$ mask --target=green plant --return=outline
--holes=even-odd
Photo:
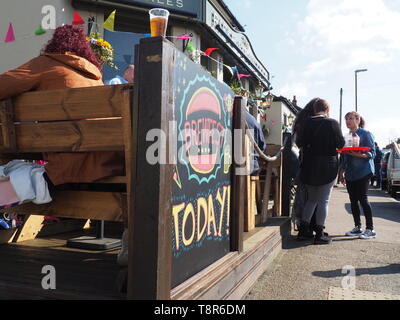
[[[99,33],[93,33],[90,35],[91,36],[86,38],[99,60],[101,64],[109,65],[110,67],[115,69],[118,70],[117,66],[113,63],[114,57],[114,50],[112,46],[106,41],[102,38],[100,37]]]
[[[247,98],[250,96],[250,92],[242,87],[241,83],[236,79],[235,79],[231,82],[230,86],[233,92],[237,95],[242,96]]]

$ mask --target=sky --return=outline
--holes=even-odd
[[[270,72],[274,95],[283,96],[292,100],[293,96],[297,97],[298,105],[303,107],[312,99],[316,97],[326,99],[331,105],[331,117],[339,121],[340,109],[340,89],[343,89],[343,115],[355,109],[355,70],[368,68],[368,72],[358,73],[358,111],[366,119],[366,129],[372,132],[381,148],[385,146],[392,140],[400,137],[400,0],[224,0],[232,12],[245,29],[257,56]],[[342,129],[344,133],[348,131],[343,120]]]

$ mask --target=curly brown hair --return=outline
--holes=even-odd
[[[42,51],[42,54],[47,53],[64,54],[67,52],[71,52],[78,56],[82,57],[89,61],[93,64],[100,69],[101,65],[87,40],[83,30],[79,28],[75,27],[71,25],[64,25],[56,29],[52,37]]]

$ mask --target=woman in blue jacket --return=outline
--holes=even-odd
[[[360,139],[359,147],[369,147],[370,151],[366,153],[356,152],[347,153],[343,155],[342,169],[340,173],[340,179],[342,183],[346,185],[349,195],[351,203],[351,208],[355,224],[355,229],[345,234],[348,236],[358,236],[362,239],[371,239],[376,237],[376,233],[374,230],[372,210],[371,206],[368,200],[368,189],[370,180],[374,173],[375,144],[374,137],[370,132],[364,129],[365,123],[363,118],[356,112],[350,112],[345,117],[347,126],[351,133],[356,133]],[[359,203],[363,209],[366,220],[366,230],[362,231]]]

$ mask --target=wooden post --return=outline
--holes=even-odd
[[[248,175],[245,177],[246,185],[245,210],[244,221],[244,232],[248,232],[252,231],[255,227],[255,214],[253,197],[255,197],[255,189],[253,193],[253,185],[256,185],[253,181],[252,176]],[[246,134],[245,139],[245,145],[246,165],[246,169],[249,174],[251,171],[251,163],[253,155],[252,150],[253,146],[250,140]]]
[[[282,202],[281,199],[282,194],[281,190],[282,190],[281,178],[282,174],[281,171],[281,167],[280,165],[277,169],[279,175],[276,177],[275,182],[275,186],[274,205],[274,217],[278,217],[282,215],[282,210],[281,206]]]
[[[233,126],[234,130],[240,130],[241,142],[241,146],[238,141],[234,141],[233,146],[233,168],[232,172],[233,178],[231,210],[232,214],[231,221],[231,250],[241,252],[243,251],[243,238],[244,222],[245,200],[245,179],[244,170],[247,163],[241,164],[236,161],[242,159],[235,159],[237,152],[236,148],[241,148],[242,154],[245,149],[245,117],[244,113],[245,103],[244,99],[236,96],[234,105]]]
[[[133,176],[135,183],[132,202],[134,209],[130,211],[129,224],[130,235],[129,252],[128,283],[128,299],[163,300],[169,300],[171,291],[172,241],[172,207],[171,203],[172,191],[171,177],[173,176],[173,166],[169,164],[162,164],[150,165],[146,158],[147,149],[155,142],[146,142],[146,136],[151,129],[159,129],[168,135],[169,131],[169,123],[173,118],[173,57],[174,47],[168,41],[161,38],[141,39],[139,55],[135,58],[138,70],[136,79],[139,86],[138,95],[135,99],[133,123],[133,152],[136,156],[136,171]],[[167,155],[166,159],[169,159],[168,149],[168,138],[167,141],[160,141],[166,144]]]
[[[16,140],[14,123],[13,114],[13,108],[12,99],[7,99],[9,100],[0,101],[0,119],[1,127],[2,145],[0,145],[0,150],[10,152],[16,151]]]
[[[264,191],[263,200],[262,207],[263,205],[261,220],[262,224],[266,222],[268,218],[268,210],[270,194],[271,189],[272,175],[272,168],[273,164],[271,162],[267,162],[267,171],[265,181]]]
[[[289,133],[284,133],[283,141],[286,141],[282,155],[282,212],[282,216],[286,217],[290,217],[291,195],[291,145],[292,147],[291,134]]]

